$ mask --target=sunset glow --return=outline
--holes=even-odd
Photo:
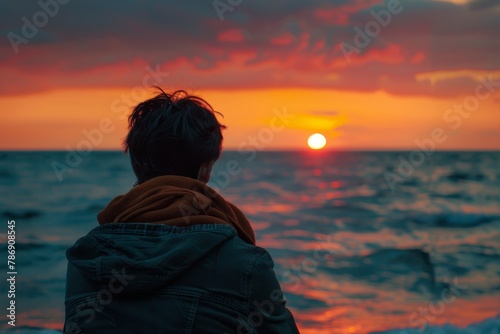
[[[498,7],[482,5],[473,1],[431,1],[423,3],[407,2],[387,25],[378,25],[381,31],[374,37],[364,32],[367,24],[378,24],[374,14],[388,10],[378,1],[350,1],[342,4],[321,5],[316,3],[285,9],[269,4],[265,15],[258,15],[263,9],[251,3],[242,4],[220,17],[210,2],[192,5],[181,3],[163,8],[144,7],[149,19],[136,21],[137,4],[120,4],[121,13],[114,11],[111,6],[96,11],[91,5],[75,2],[60,6],[59,13],[24,44],[8,38],[0,47],[3,56],[0,62],[3,80],[0,84],[0,149],[73,149],[86,140],[85,133],[99,128],[103,119],[110,124],[110,130],[91,146],[93,150],[119,149],[127,130],[126,117],[134,106],[154,94],[153,84],[167,90],[184,89],[205,99],[225,116],[220,120],[227,125],[224,143],[226,149],[253,149],[249,143],[270,128],[273,136],[251,145],[260,150],[304,148],[304,138],[317,131],[334,140],[330,147],[337,149],[415,149],[417,141],[432,137],[433,129],[442,128],[448,138],[437,146],[437,150],[500,149],[500,88],[499,40],[496,35],[500,28]],[[35,3],[13,6],[1,16],[3,30],[22,37],[24,24],[19,18],[41,10]],[[191,13],[195,16],[190,28],[182,29],[184,22],[164,19],[163,11]],[[82,18],[91,15],[101,37],[96,39]],[[116,21],[129,25],[131,29],[117,29]],[[283,120],[275,112],[291,116]],[[442,13],[447,13],[449,20],[442,21]]]
[[[425,333],[458,334],[500,332],[499,246],[500,228],[500,1],[489,0],[159,1],[93,1],[41,0],[7,2],[0,13],[0,117],[0,182],[4,228],[1,239],[9,243],[8,312],[0,327],[39,332],[167,332],[190,331],[324,334]]]

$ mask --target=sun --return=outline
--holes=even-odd
[[[308,138],[308,145],[311,149],[318,150],[324,148],[327,142],[325,136],[319,133],[315,133]]]

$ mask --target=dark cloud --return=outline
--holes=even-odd
[[[481,10],[486,9],[497,6],[500,6],[500,1],[498,0],[474,0],[468,4],[469,8],[472,10]]]
[[[38,2],[11,2],[8,9],[0,12],[0,31],[4,37],[0,46],[0,69],[3,79],[0,83],[0,93],[11,94],[65,87],[134,86],[141,83],[147,65],[172,73],[165,85],[192,83],[195,87],[216,88],[292,87],[326,88],[363,91],[384,90],[394,94],[419,95],[453,95],[471,92],[467,80],[443,82],[437,85],[415,79],[416,74],[435,71],[474,70],[492,71],[500,69],[499,50],[500,13],[493,10],[472,11],[467,7],[439,1],[401,1],[402,12],[391,16],[390,23],[347,61],[340,46],[343,42],[355,46],[356,27],[364,30],[368,22],[375,22],[372,12],[382,13],[387,8],[378,0],[334,1],[245,1],[224,14],[221,21],[211,1],[92,1],[72,1],[58,7],[58,12],[25,44],[20,44],[16,55],[7,36],[11,32],[22,36],[23,17],[32,22],[42,10]],[[477,0],[470,5],[475,9],[491,7],[491,1]],[[56,0],[43,0],[54,4]]]

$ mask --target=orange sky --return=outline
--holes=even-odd
[[[224,117],[221,121],[229,127],[225,132],[225,148],[289,149],[304,148],[308,136],[315,132],[323,133],[327,138],[329,147],[335,149],[401,149],[412,148],[415,140],[429,138],[434,128],[443,128],[449,137],[445,142],[438,145],[438,149],[474,148],[499,149],[498,140],[494,140],[500,120],[497,106],[492,99],[481,101],[479,107],[466,118],[454,113],[452,122],[444,120],[445,113],[458,101],[454,98],[404,97],[394,96],[381,91],[369,93],[341,92],[329,90],[295,89],[262,89],[258,90],[204,90],[193,91],[208,100]],[[88,139],[82,132],[97,129],[103,134],[102,141],[92,146],[97,150],[119,148],[122,138],[126,135],[127,123],[123,117],[129,111],[123,95],[131,93],[125,89],[62,89],[42,93],[4,97],[0,98],[0,110],[16,110],[16,112],[2,115],[3,129],[0,135],[3,148],[14,149],[64,149],[68,146],[75,148],[80,142]],[[100,129],[101,119],[109,119],[111,131]],[[277,119],[272,123],[277,112],[285,119]],[[250,137],[257,137],[257,144],[251,144]],[[459,127],[455,117],[463,120]],[[152,92],[144,90],[144,95]],[[113,104],[117,100],[124,103]]]
[[[435,147],[444,150],[477,149],[500,149],[500,44],[498,37],[500,6],[485,7],[477,1],[426,1],[419,5],[405,3],[386,26],[379,26],[380,32],[361,45],[357,31],[377,22],[374,15],[389,10],[385,2],[357,0],[337,5],[302,4],[288,8],[262,7],[256,4],[243,4],[220,16],[212,6],[176,4],[180,13],[194,14],[193,27],[182,25],[183,29],[178,29],[182,15],[166,20],[156,16],[159,9],[151,4],[142,7],[138,16],[133,15],[137,9],[129,4],[116,14],[111,5],[88,17],[93,8],[71,3],[58,8],[58,13],[32,37],[27,36],[20,17],[29,17],[41,9],[35,4],[12,4],[10,16],[2,13],[1,29],[10,33],[1,45],[0,70],[4,79],[0,85],[0,149],[60,149],[75,148],[88,140],[83,132],[101,131],[100,139],[91,144],[93,150],[119,149],[127,128],[125,116],[133,106],[154,93],[148,86],[158,84],[167,90],[184,89],[204,98],[225,116],[222,121],[226,126],[224,147],[230,149],[301,149],[306,147],[307,137],[316,132],[324,133],[329,149],[416,149],[416,141],[431,138],[435,128],[442,128],[447,139]],[[462,23],[442,22],[443,12]],[[358,51],[345,55],[345,48],[355,47]],[[98,130],[101,122],[108,122],[106,131]],[[117,23],[125,24],[124,29],[116,28]],[[288,117],[277,118],[277,113]]]

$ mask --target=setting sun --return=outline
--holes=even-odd
[[[324,148],[326,144],[326,139],[322,134],[316,133],[315,133],[308,138],[308,145],[311,149],[318,150]]]

